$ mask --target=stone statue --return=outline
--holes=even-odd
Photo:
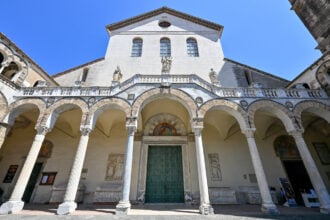
[[[117,67],[113,74],[113,81],[120,81],[122,78],[122,74],[120,69],[118,65]]]
[[[172,58],[173,57],[164,57],[166,56],[162,57],[161,61],[162,65],[162,73],[169,73],[171,68]]]
[[[211,81],[212,84],[217,84],[218,82],[217,77],[217,73],[212,69],[214,68],[211,68],[209,73],[209,77]]]

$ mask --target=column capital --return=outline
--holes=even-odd
[[[302,130],[299,130],[289,131],[288,134],[294,137],[302,137],[302,136],[304,132],[303,128]]]
[[[134,135],[135,130],[136,132],[137,126],[137,117],[127,117],[126,120],[126,128],[128,132],[129,137],[130,136]]]
[[[89,135],[92,130],[91,128],[85,127],[80,129],[82,137],[83,136],[89,136]]]
[[[10,65],[9,64],[12,62],[8,59],[6,60],[1,63],[0,63],[2,67],[6,67]]]
[[[36,126],[35,128],[36,130],[38,135],[44,135],[44,136],[49,132],[51,131],[51,128],[44,126]]]
[[[255,133],[256,129],[254,128],[250,128],[248,129],[240,131],[248,138],[254,138]]]
[[[0,122],[0,127],[8,128],[12,126],[12,125],[9,124],[4,122]]]
[[[194,130],[195,135],[200,135],[203,128],[203,118],[195,117],[197,118],[193,118],[191,124],[193,132]]]

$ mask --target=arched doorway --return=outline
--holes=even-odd
[[[274,141],[274,148],[276,156],[280,158],[284,169],[293,189],[295,199],[298,205],[304,205],[304,202],[301,193],[309,193],[313,187],[308,174],[306,170],[295,143],[293,137],[286,135],[282,135],[277,137]]]
[[[188,111],[183,104],[178,101],[168,97],[160,97],[155,100],[147,100],[139,114],[139,119],[137,132],[141,141],[140,163],[138,183],[137,198],[138,202],[157,203],[181,203],[186,202],[185,199],[192,195],[191,174],[189,166],[193,148],[188,147],[189,144],[193,144],[191,139],[189,142],[188,134],[191,130],[190,123],[190,117]]]
[[[146,125],[144,134],[149,136],[152,140],[164,140],[154,144],[150,143],[148,146],[146,186],[145,201],[147,203],[184,203],[184,198],[183,167],[182,162],[182,145],[177,144],[172,142],[174,137],[186,135],[185,127],[182,121],[177,117],[171,114],[166,113],[162,113],[156,115],[149,119]]]

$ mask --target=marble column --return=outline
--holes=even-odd
[[[309,176],[315,191],[316,191],[320,204],[320,211],[321,213],[330,214],[330,199],[329,194],[320,174],[314,161],[309,151],[304,139],[302,135],[302,131],[294,131],[288,133],[294,138],[301,157],[302,159]]]
[[[123,182],[122,197],[121,201],[117,204],[116,209],[116,215],[127,215],[130,209],[131,205],[129,199],[130,192],[131,178],[132,169],[133,155],[134,134],[136,130],[136,125],[128,125],[130,126],[126,126],[128,134],[126,150],[126,154],[124,171]]]
[[[76,210],[77,206],[75,199],[78,190],[80,178],[87,149],[88,144],[89,136],[91,129],[87,128],[80,129],[82,133],[73,163],[71,170],[70,176],[68,182],[67,187],[64,198],[64,202],[60,204],[57,210],[57,214],[62,215],[70,214]]]
[[[50,129],[46,127],[41,126],[36,128],[37,132],[32,145],[26,159],[15,186],[10,198],[7,202],[1,205],[0,210],[0,214],[10,214],[18,212],[22,210],[23,209],[24,203],[22,200],[23,195],[29,179],[36,161],[41,147],[44,140],[45,136],[50,130]]]
[[[202,131],[203,127],[201,126],[195,126],[193,128],[195,135],[196,153],[197,159],[198,175],[200,194],[200,205],[199,209],[201,214],[203,215],[207,215],[214,214],[214,212],[209,199],[209,194],[208,187],[206,170],[205,163],[203,147],[202,138]]]
[[[262,212],[270,214],[278,214],[279,212],[275,204],[273,203],[270,191],[265,174],[257,147],[254,136],[254,129],[248,129],[250,130],[245,130],[241,132],[245,134],[245,135],[247,139],[249,149],[251,157],[254,170],[256,175],[257,181],[261,196],[262,200],[262,204],[261,208]]]

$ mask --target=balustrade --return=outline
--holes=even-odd
[[[278,89],[260,88],[224,88],[219,86],[213,85],[193,74],[191,75],[144,75],[136,74],[135,76],[115,86],[105,87],[28,87],[22,87],[18,97],[35,96],[107,96],[114,95],[129,88],[134,85],[143,84],[159,84],[165,81],[170,84],[195,84],[221,97],[236,98],[297,98],[328,98],[325,92],[321,90],[291,89],[277,88]]]

